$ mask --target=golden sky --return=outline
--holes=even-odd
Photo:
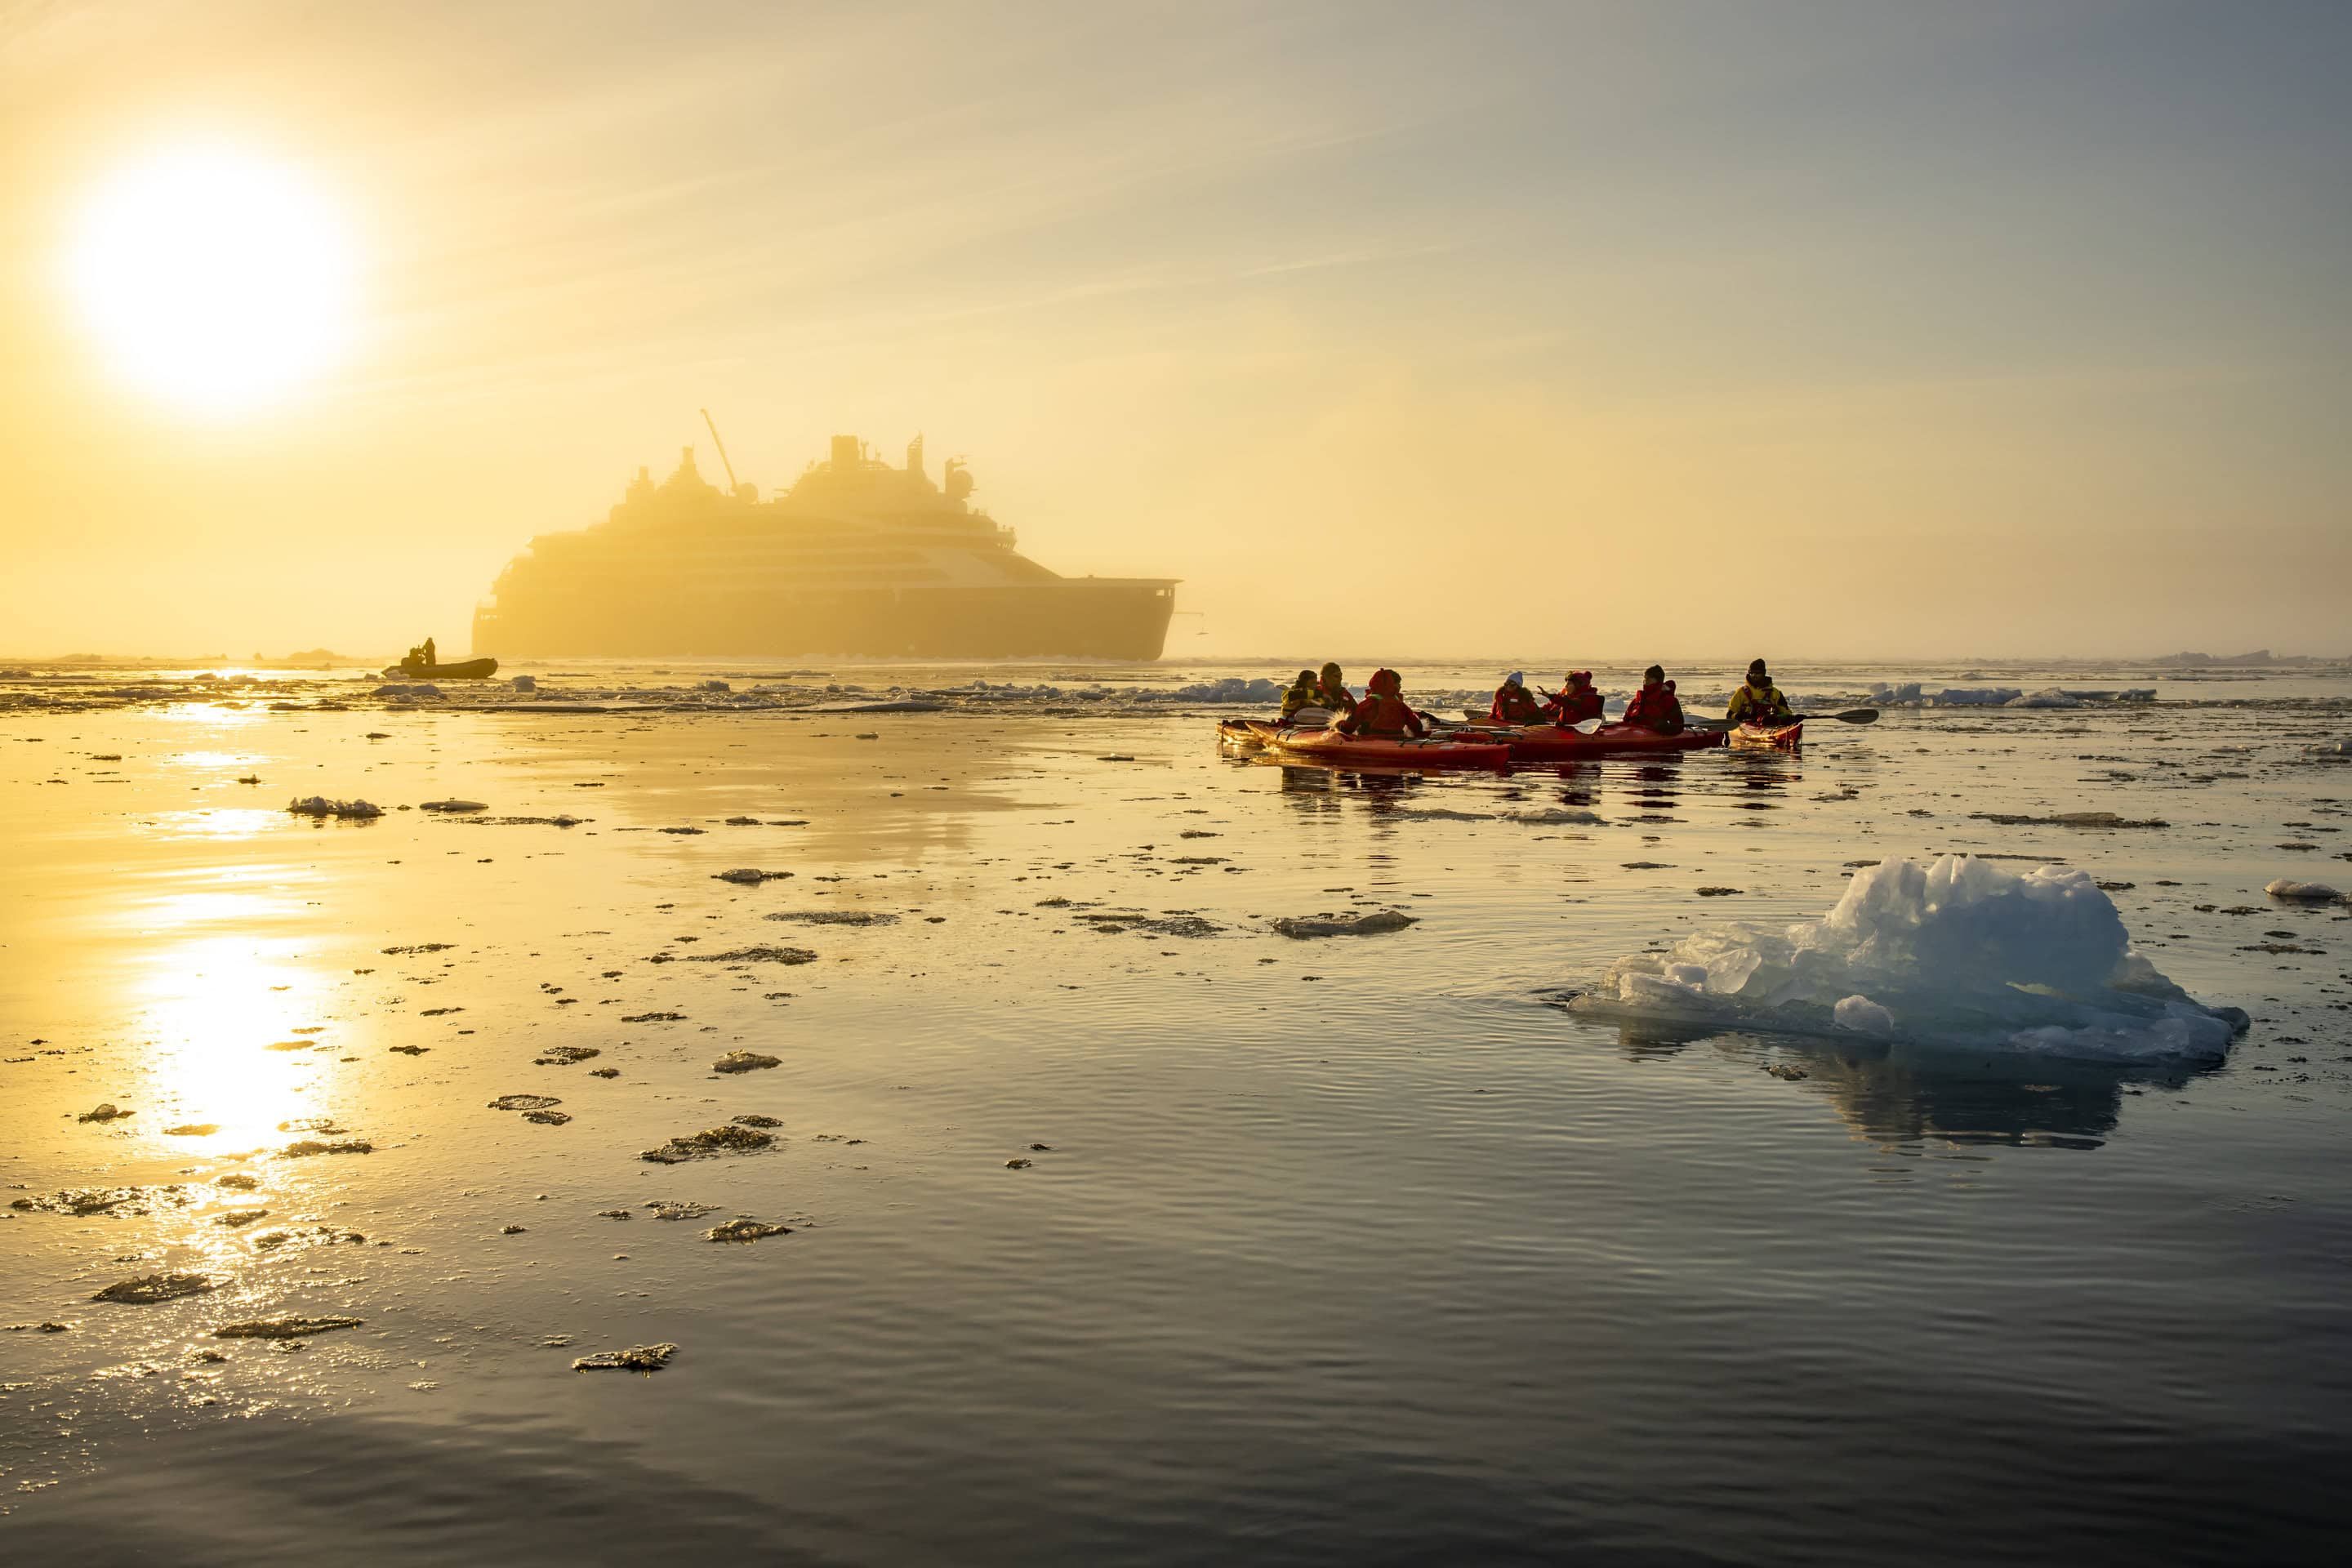
[[[1183,577],[1172,655],[1939,656],[2347,650],[2352,607],[2352,8],[2327,3],[1401,5],[254,4],[0,3],[0,653],[397,650],[430,633],[460,649],[473,602],[530,536],[597,520],[641,462],[666,470],[709,406],[745,479],[786,483],[838,431],[968,457],[983,502],[1056,571]],[[82,244],[110,183],[196,149],[299,187],[349,261],[326,328],[306,325],[305,251],[255,286],[318,353],[272,396],[171,397],[123,367],[119,338],[165,329],[89,300]],[[125,264],[195,267],[170,207]],[[269,365],[228,345],[207,351],[230,385]]]

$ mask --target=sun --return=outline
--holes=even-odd
[[[185,410],[212,416],[239,413],[281,396],[320,371],[341,353],[352,334],[353,256],[338,214],[311,182],[291,165],[230,147],[181,147],[155,153],[113,172],[89,196],[65,253],[65,281],[89,327],[116,369],[146,392]]]

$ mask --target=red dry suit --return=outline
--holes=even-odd
[[[1603,717],[1603,698],[1593,685],[1589,671],[1570,672],[1567,685],[1546,704],[1545,711],[1559,726],[1569,727]]]
[[[1541,722],[1545,711],[1523,685],[1507,684],[1496,689],[1492,700],[1489,716],[1491,722],[1516,725]]]
[[[1675,681],[1669,679],[1654,684],[1645,683],[1629,704],[1623,721],[1630,725],[1640,725],[1664,734],[1679,734],[1685,727],[1684,714],[1675,691]]]
[[[1368,685],[1367,695],[1358,702],[1353,711],[1339,721],[1334,727],[1346,734],[1392,738],[1402,735],[1424,738],[1427,730],[1417,712],[1401,697],[1401,678],[1394,670],[1383,668],[1375,672]]]

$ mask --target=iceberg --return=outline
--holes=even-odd
[[[1595,989],[1569,998],[1573,1012],[1762,1031],[2144,1064],[2219,1062],[2249,1021],[2241,1010],[2200,1005],[2132,949],[2119,911],[2087,872],[2046,864],[2021,871],[1960,855],[1924,863],[1899,858],[1861,870],[1827,916],[1790,925],[1740,924],[1684,937],[1670,951],[1634,953],[1616,961]]]

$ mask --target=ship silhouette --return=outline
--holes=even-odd
[[[938,485],[925,473],[921,437],[908,445],[905,468],[889,466],[853,436],[835,436],[829,459],[814,462],[784,494],[762,500],[755,485],[734,482],[730,461],[727,489],[704,479],[688,446],[674,474],[656,484],[644,467],[604,521],[579,531],[540,535],[506,566],[473,618],[473,652],[507,658],[825,655],[954,659],[1037,657],[1146,660],[1160,657],[1173,606],[1174,579],[1065,577],[1017,552],[1014,532],[967,503],[974,482],[960,460],[950,458]]]

